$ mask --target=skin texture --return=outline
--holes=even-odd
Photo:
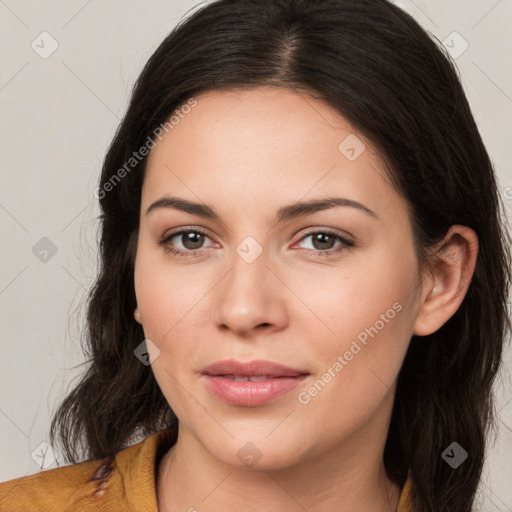
[[[392,410],[396,380],[412,335],[432,334],[450,318],[462,302],[474,269],[479,242],[473,229],[452,225],[439,260],[422,276],[414,250],[410,216],[403,198],[392,188],[382,163],[369,144],[344,118],[323,102],[284,88],[260,87],[249,90],[205,92],[197,97],[197,105],[157,143],[150,155],[142,195],[139,235],[134,275],[137,300],[136,319],[142,324],[146,338],[154,342],[152,372],[180,423],[177,443],[167,453],[158,467],[157,496],[160,511],[194,510],[215,512],[228,510],[269,511],[395,511],[401,490],[387,479],[382,458]],[[229,357],[240,360],[267,359],[311,373],[297,389],[264,405],[255,407],[229,406],[208,391],[199,372],[206,366]],[[375,212],[376,218],[355,207],[336,207],[277,223],[274,217],[279,208],[296,202],[335,196],[356,200]],[[207,204],[220,213],[221,221],[204,218],[170,208],[157,208],[146,214],[149,205],[167,195]],[[168,252],[158,241],[180,228],[204,230],[208,236],[190,241],[178,234],[166,245],[196,254],[179,257]],[[332,367],[363,331],[375,325],[378,330],[338,372]],[[351,161],[339,146],[350,134],[366,145],[361,154]],[[236,252],[249,235],[263,251],[250,264]],[[305,404],[298,399],[331,368],[331,379]],[[335,236],[315,245],[312,235],[328,228],[355,244],[346,248]],[[248,442],[257,461],[251,468],[237,454]],[[344,247],[330,256],[315,253]]]

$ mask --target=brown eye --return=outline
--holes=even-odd
[[[203,245],[206,238],[210,239],[207,234],[200,230],[196,229],[188,229],[186,230],[181,230],[170,234],[164,237],[159,243],[168,252],[181,255],[192,255],[197,253],[201,249],[208,247]],[[179,247],[175,247],[177,243]]]
[[[181,236],[180,240],[186,249],[192,250],[199,249],[203,243],[205,235],[202,234],[202,233],[190,231],[188,232],[183,232],[180,234],[173,236]]]
[[[331,249],[335,241],[335,237],[329,234],[323,233],[317,233],[312,236],[312,240],[314,248],[319,250],[326,249]]]
[[[319,231],[314,231],[307,234],[301,238],[301,242],[307,238],[311,238],[313,247],[305,248],[307,251],[311,251],[316,255],[328,255],[355,246],[354,242],[349,240],[335,232],[328,230],[317,230]],[[336,246],[334,245],[337,239],[340,243]]]

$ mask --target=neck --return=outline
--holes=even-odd
[[[227,465],[215,458],[200,444],[192,433],[180,424],[178,438],[175,444],[161,460],[158,471],[157,494],[159,512],[200,511],[206,507],[211,512],[234,510],[282,512],[335,510],[339,512],[361,512],[369,510],[377,512],[396,512],[400,496],[400,488],[389,480],[384,468],[382,456],[385,442],[385,434],[379,441],[378,450],[375,444],[375,431],[371,432],[373,439],[363,429],[326,453],[322,453],[289,467],[272,470],[259,470]]]

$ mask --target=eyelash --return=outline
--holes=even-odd
[[[303,236],[298,242],[302,241],[309,236],[317,234],[326,234],[338,239],[342,244],[336,248],[323,251],[312,249],[305,249],[308,251],[312,251],[318,255],[327,256],[354,247],[354,242],[343,237],[337,233],[329,229],[324,229],[320,230],[312,231]],[[199,229],[184,229],[172,233],[164,237],[159,241],[159,245],[163,247],[166,252],[178,256],[186,257],[194,254],[204,248],[186,251],[169,246],[169,241],[173,238],[179,235],[191,233],[198,233],[210,238],[207,233]]]

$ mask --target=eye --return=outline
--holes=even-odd
[[[203,253],[205,238],[211,239],[205,232],[199,229],[182,229],[164,236],[159,242],[166,252],[180,256],[196,256]],[[312,237],[313,248],[305,248],[310,254],[326,256],[352,247],[355,245],[352,241],[329,229],[324,229],[310,232],[303,236],[299,242]],[[183,248],[175,247],[174,239],[180,242]],[[338,246],[333,247],[333,243],[337,240],[340,242]]]
[[[350,240],[329,229],[321,229],[323,230],[313,231],[308,233],[302,237],[300,241],[306,240],[307,238],[311,237],[313,247],[305,249],[315,255],[326,256],[354,246],[355,244]],[[337,246],[333,247],[333,243],[337,240],[341,243]]]
[[[166,252],[182,256],[197,255],[200,249],[204,249],[203,245],[205,237],[209,238],[207,234],[203,231],[198,229],[183,229],[167,235],[159,241],[159,245],[163,246]],[[181,242],[183,249],[174,247],[175,244],[171,243],[174,238]]]

